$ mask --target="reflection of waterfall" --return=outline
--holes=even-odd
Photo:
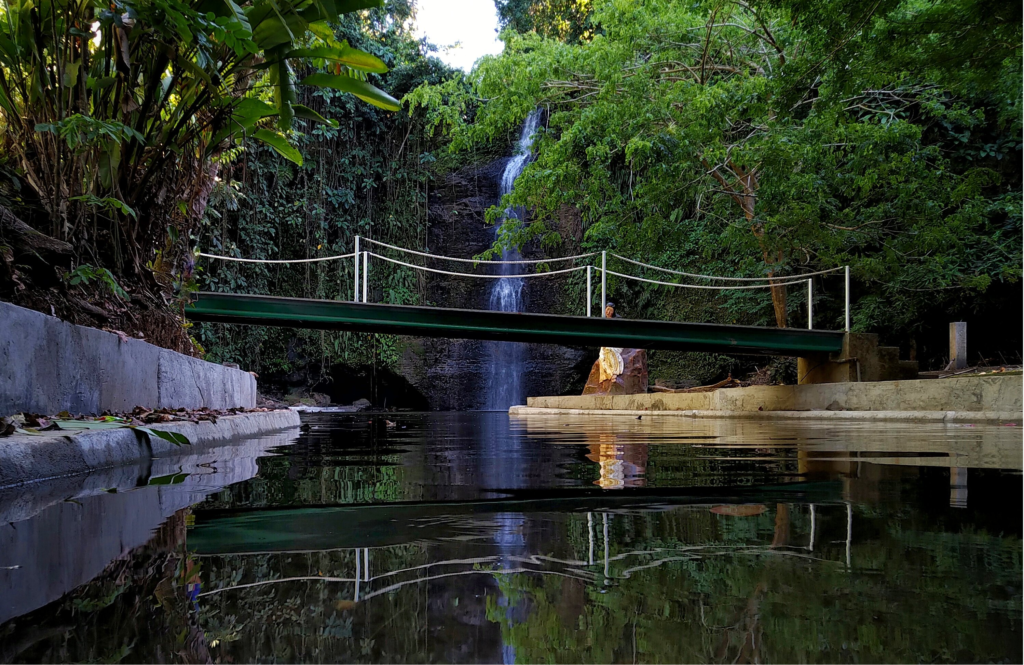
[[[524,403],[524,393],[522,379],[525,369],[526,346],[520,343],[494,342],[489,345],[491,365],[487,401],[487,409],[506,410],[511,406]],[[513,265],[500,265],[498,273],[509,277],[496,280],[491,293],[489,306],[492,311],[516,312],[522,311],[524,280],[514,275],[520,274],[521,266]],[[506,166],[502,176],[500,191],[502,196],[511,192],[516,180],[530,160],[533,135],[540,123],[540,110],[532,111],[524,122],[515,151]],[[524,210],[511,207],[505,210],[505,220],[523,220]],[[502,259],[515,260],[521,258],[517,250],[513,248],[502,251]],[[495,228],[496,240],[501,225]]]

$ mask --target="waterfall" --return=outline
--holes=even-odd
[[[503,342],[493,342],[489,344],[490,358],[490,372],[486,408],[494,410],[507,410],[510,406],[525,403],[524,396],[523,377],[526,367],[526,345],[521,343]],[[523,310],[524,279],[518,276],[524,269],[524,265],[499,265],[499,274],[508,276],[494,281],[489,306],[491,311],[517,312]],[[512,191],[515,181],[530,161],[533,136],[540,122],[541,114],[540,109],[532,111],[525,120],[514,153],[508,162],[502,175],[500,190],[502,197]],[[505,220],[523,220],[525,211],[519,208],[509,207],[504,212]],[[515,248],[502,251],[502,260],[516,260],[522,258]],[[495,225],[495,236],[496,240],[501,225]]]

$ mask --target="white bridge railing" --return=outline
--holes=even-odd
[[[199,252],[199,256],[211,259],[258,264],[302,264],[353,259],[354,280],[353,297],[354,302],[369,302],[369,262],[371,257],[397,265],[429,273],[460,277],[488,279],[518,279],[550,277],[582,271],[586,271],[586,317],[592,317],[593,272],[600,271],[601,304],[607,303],[607,275],[673,288],[721,291],[768,289],[794,285],[807,287],[807,329],[813,329],[813,278],[844,271],[844,331],[850,331],[850,278],[849,265],[797,275],[754,277],[733,277],[696,274],[653,265],[605,251],[546,259],[496,260],[469,259],[440,255],[401,247],[356,235],[354,242],[354,251],[346,254],[314,258],[281,260],[240,258]],[[510,275],[463,272],[426,267],[397,259],[361,247],[361,243],[414,256],[455,263],[479,265],[530,265],[560,263],[590,259],[600,256],[600,267],[589,264],[554,270]],[[743,283],[734,285],[694,284],[664,281],[613,271],[607,267],[609,257],[646,269],[692,279]]]

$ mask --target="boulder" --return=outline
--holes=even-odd
[[[606,357],[614,354],[609,354],[603,350],[602,358],[595,362],[593,366],[582,394],[611,395],[642,394],[647,392],[648,384],[648,367],[646,349],[609,349],[609,351],[617,351],[621,359],[621,372],[609,372],[609,364]],[[604,372],[602,372],[602,359],[606,359]],[[617,363],[613,363],[611,369],[618,370]]]

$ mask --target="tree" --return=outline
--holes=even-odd
[[[535,144],[539,157],[523,174],[506,204],[533,209],[533,223],[505,236],[517,244],[538,236],[551,244],[561,241],[552,223],[563,205],[579,208],[586,230],[583,244],[651,258],[654,263],[707,273],[776,276],[848,264],[854,267],[855,328],[913,331],[928,313],[961,306],[996,282],[1017,282],[1021,264],[1020,119],[1009,110],[1020,108],[1020,8],[1003,4],[991,19],[989,7],[973,2],[722,2],[688,3],[671,0],[595,2],[592,20],[600,34],[578,45],[505,31],[506,53],[482,60],[474,74],[475,95],[484,101],[471,123],[438,109],[434,120],[453,136],[453,150],[503,137],[537,105],[547,110],[546,128]],[[786,325],[789,306],[782,288],[773,288],[772,311],[777,325]],[[410,96],[412,103],[434,108],[439,95],[423,89]],[[842,307],[818,310],[837,321]],[[742,313],[748,304],[736,298],[732,311]]]
[[[572,43],[577,43],[591,39],[594,33],[590,18],[593,4],[591,0],[494,0],[501,29],[509,28],[520,33],[535,32],[539,35]]]
[[[234,143],[247,135],[268,144],[290,160],[302,159],[287,137],[296,119],[326,122],[319,114],[296,102],[296,84],[338,89],[382,108],[397,110],[398,102],[368,82],[368,76],[388,70],[380,59],[336,40],[326,21],[379,4],[381,0],[253,0],[239,4],[231,0],[58,0],[41,4],[26,0],[5,0],[0,12],[0,125],[3,129],[3,149],[36,196],[39,214],[49,233],[76,246],[80,254],[144,279],[153,273],[163,282],[188,250],[176,239],[185,237],[202,214],[221,163],[238,153]],[[310,70],[312,64],[325,68],[300,78],[295,72]]]

